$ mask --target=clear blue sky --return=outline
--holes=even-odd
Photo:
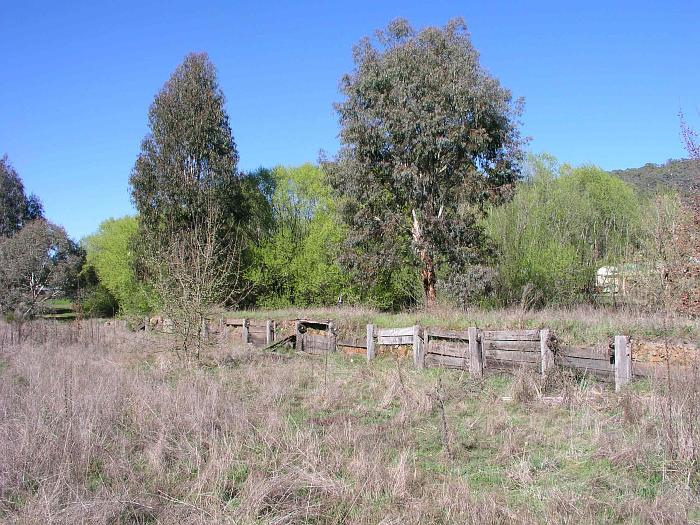
[[[683,156],[677,113],[682,106],[696,128],[700,122],[700,1],[580,2],[581,7],[566,7],[574,2],[421,2],[367,1],[325,2],[161,2],[37,2],[1,0],[0,5],[0,154],[7,153],[29,190],[41,196],[49,219],[64,225],[76,239],[95,230],[102,219],[132,213],[127,180],[147,127],[147,110],[154,96],[188,51],[207,51],[217,67],[243,169],[316,160],[320,149],[335,153],[339,126],[331,104],[339,99],[338,79],[352,67],[351,46],[398,15],[408,18],[414,26],[443,25],[452,17],[463,16],[485,66],[518,96],[526,97],[523,133],[533,138],[530,150],[551,152],[561,160],[575,164],[591,162],[608,169],[633,167]]]

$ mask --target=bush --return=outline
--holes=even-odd
[[[499,296],[504,303],[511,303],[520,299],[526,286],[532,286],[544,303],[571,304],[591,299],[595,292],[595,273],[600,266],[619,263],[636,249],[641,239],[642,204],[631,187],[621,180],[594,166],[571,167],[567,165],[560,166],[552,156],[530,157],[528,177],[517,189],[514,199],[506,205],[491,210],[485,221],[486,231],[496,244],[496,261],[500,284]]]
[[[101,318],[108,317],[112,317],[118,312],[118,304],[116,300],[109,291],[103,285],[98,284],[83,292],[83,296],[81,302],[81,306],[83,314],[89,317],[96,317]]]
[[[275,188],[272,199],[273,226],[269,236],[264,237],[253,249],[253,261],[246,275],[254,286],[259,306],[272,307],[320,305],[334,304],[341,294],[345,296],[349,295],[347,275],[337,263],[340,247],[345,235],[344,227],[336,220],[335,207],[324,174],[317,166],[306,164],[296,168],[277,167],[272,172]]]
[[[132,249],[132,244],[138,230],[138,222],[135,216],[126,216],[118,219],[109,218],[101,223],[97,232],[83,240],[87,255],[87,264],[94,269],[102,286],[110,293],[117,302],[120,311],[124,313],[138,313],[147,312],[152,301],[149,290],[146,286],[138,281],[134,268],[134,253]]]

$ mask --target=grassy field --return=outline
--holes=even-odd
[[[673,380],[670,393],[660,384],[643,382],[618,395],[602,386],[555,375],[544,381],[523,371],[491,374],[479,382],[458,371],[415,371],[407,361],[386,356],[370,363],[336,354],[323,358],[214,345],[201,363],[185,363],[173,357],[169,336],[131,332],[88,322],[24,326],[25,342],[11,342],[10,327],[0,324],[0,520],[4,523],[279,523],[686,523],[700,520],[698,377]]]

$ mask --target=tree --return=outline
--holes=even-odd
[[[501,200],[518,177],[522,146],[517,119],[521,112],[522,101],[513,101],[511,93],[479,65],[479,56],[461,19],[452,20],[442,29],[431,27],[416,33],[405,20],[398,19],[377,34],[376,43],[365,37],[353,50],[355,69],[340,80],[345,100],[335,106],[341,123],[341,149],[334,174],[334,185],[345,197],[341,211],[350,228],[349,241],[350,255],[364,278],[381,278],[386,272],[412,264],[419,267],[427,305],[434,304],[439,270],[454,271],[479,258],[484,239],[475,220],[484,202]]]
[[[28,223],[19,231],[10,237],[0,238],[0,313],[21,320],[32,317],[43,303],[50,299],[70,294],[76,282],[82,259],[79,249],[67,236],[63,228],[41,219],[37,219]]]
[[[237,303],[246,295],[240,286],[241,256],[243,249],[242,227],[248,212],[240,177],[236,170],[238,157],[227,114],[224,108],[225,99],[216,79],[216,71],[206,54],[189,54],[156,96],[149,110],[150,133],[144,140],[130,179],[133,200],[139,213],[139,235],[137,265],[140,273],[157,291],[162,309],[171,308],[177,331],[183,336],[182,347],[187,349],[198,332],[192,330],[190,313],[202,319],[205,309],[222,302]]]
[[[5,155],[0,160],[0,237],[12,235],[21,229],[26,222],[43,217],[43,207],[39,198],[32,194],[27,196],[21,179]]]
[[[140,313],[148,311],[150,295],[146,286],[138,280],[136,275],[133,244],[138,232],[138,221],[136,216],[126,216],[118,219],[107,219],[100,224],[98,231],[84,239],[87,265],[93,268],[100,282],[116,300],[120,310],[124,313]]]
[[[225,220],[232,221],[241,218],[240,181],[236,171],[238,155],[225,108],[225,98],[217,82],[215,69],[206,54],[188,54],[159,93],[149,109],[149,125],[151,132],[142,142],[141,151],[130,178],[133,199],[140,216],[141,231],[156,237],[190,227],[205,215],[204,209],[210,204],[216,206]]]
[[[339,296],[348,293],[348,277],[337,262],[341,246],[345,236],[345,228],[337,219],[334,201],[324,173],[318,166],[308,163],[301,166],[292,168],[278,166],[272,172],[274,190],[270,198],[272,215],[272,225],[267,236],[261,239],[253,249],[254,260],[246,274],[254,286],[259,304],[267,307],[298,306],[335,304]]]

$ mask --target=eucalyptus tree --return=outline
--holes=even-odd
[[[215,68],[206,54],[188,54],[156,96],[149,110],[150,133],[144,139],[130,179],[133,200],[139,213],[139,240],[137,266],[159,296],[159,307],[174,320],[185,351],[192,347],[193,337],[198,356],[201,343],[198,330],[211,307],[217,304],[238,302],[244,295],[241,283],[244,238],[241,226],[247,211],[240,176],[237,170],[238,155],[225,107],[225,98],[217,80]]]
[[[149,110],[149,133],[144,139],[130,179],[132,197],[138,211],[140,224],[143,231],[153,235],[164,234],[192,227],[201,218],[206,205],[212,204],[230,221],[234,222],[241,217],[240,196],[240,178],[237,172],[238,155],[225,107],[225,98],[217,80],[215,68],[205,53],[192,53],[187,56],[156,96]]]
[[[336,163],[329,164],[336,188],[342,196],[341,212],[349,227],[348,263],[366,279],[380,279],[382,274],[410,263],[419,269],[427,305],[434,304],[438,273],[459,272],[478,259],[486,241],[476,222],[484,202],[502,200],[519,175],[522,142],[518,120],[523,104],[480,65],[479,56],[461,19],[452,20],[443,28],[429,27],[417,32],[402,18],[377,33],[375,39],[364,38],[353,48],[354,70],[340,79],[344,100],[335,105],[341,125],[341,149]]]

